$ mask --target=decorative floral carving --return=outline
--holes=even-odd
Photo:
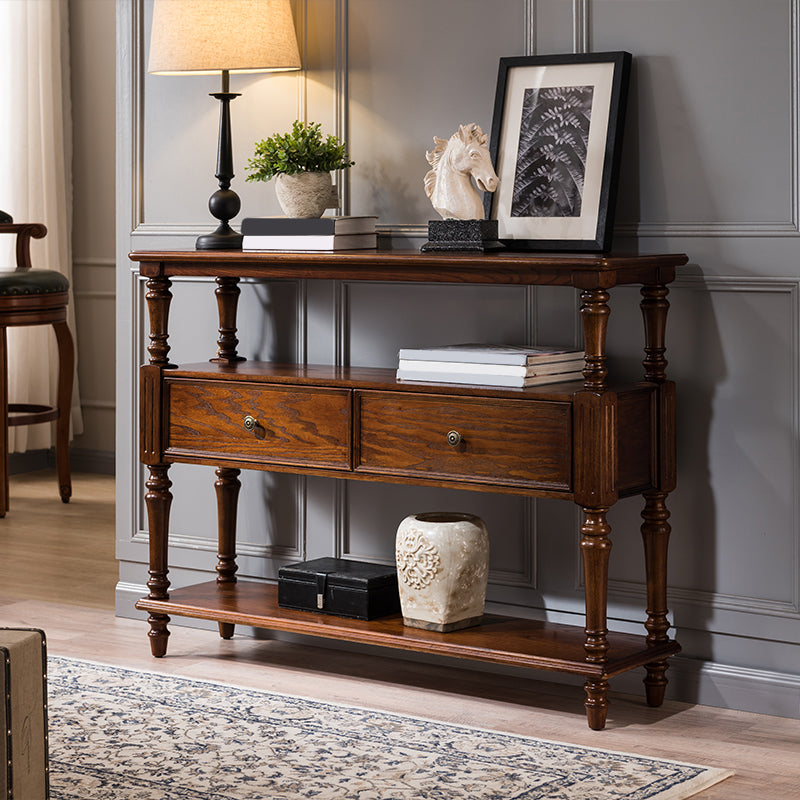
[[[396,558],[398,574],[406,584],[416,589],[422,588],[430,584],[442,568],[441,560],[437,548],[417,530],[407,530],[396,543]]]

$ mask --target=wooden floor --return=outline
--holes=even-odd
[[[491,675],[446,664],[422,664],[368,652],[362,655],[282,641],[237,636],[226,642],[213,632],[173,626],[166,659],[150,658],[144,622],[113,617],[113,589],[115,584],[113,478],[77,475],[70,505],[60,503],[54,475],[36,473],[12,478],[10,511],[0,524],[0,626],[44,628],[50,653],[170,673],[409,714],[450,722],[535,736],[542,738],[734,769],[737,775],[695,796],[699,800],[800,800],[800,721],[670,702],[660,709],[649,709],[640,698],[613,694],[606,731],[593,733],[586,725],[579,688],[535,681],[519,675]]]

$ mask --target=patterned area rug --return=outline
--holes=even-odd
[[[319,800],[624,800],[682,800],[727,777],[729,772],[676,762],[581,747],[242,688],[120,668],[52,656],[48,660],[51,800],[293,800],[304,798]]]

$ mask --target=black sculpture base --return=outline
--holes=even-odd
[[[477,219],[469,220],[448,219],[446,220],[431,220],[428,224],[428,241],[421,248],[421,252],[438,251],[459,251],[486,252],[504,249],[504,245],[498,241],[498,220],[481,220]]]
[[[242,234],[236,231],[225,221],[214,232],[200,236],[196,241],[196,250],[242,250]]]

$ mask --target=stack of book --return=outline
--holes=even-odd
[[[543,384],[583,379],[584,350],[549,347],[536,347],[501,345],[461,344],[448,346],[400,350],[397,378],[401,380],[474,384],[509,387],[524,387]]]
[[[276,217],[244,218],[241,227],[243,238],[242,248],[246,251],[322,251],[377,248],[376,216],[352,216],[309,218]]]

